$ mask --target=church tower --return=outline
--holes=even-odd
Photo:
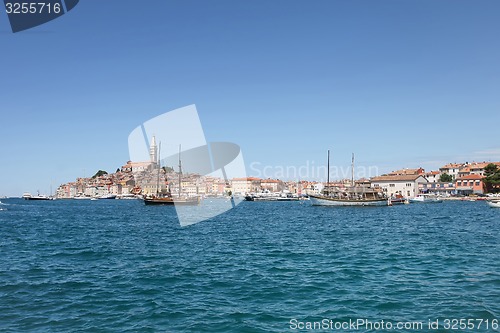
[[[158,158],[156,140],[154,135],[151,140],[150,151],[150,160],[152,163],[156,163],[158,162],[157,160]]]

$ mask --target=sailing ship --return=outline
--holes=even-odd
[[[197,205],[201,202],[199,197],[192,197],[182,196],[182,175],[181,152],[181,148],[179,145],[179,167],[178,180],[179,184],[178,191],[178,197],[174,197],[170,191],[166,194],[162,195],[159,190],[160,170],[161,170],[160,163],[160,151],[158,154],[157,172],[157,176],[156,195],[150,197],[146,196],[143,198],[145,205]],[[160,142],[159,151],[161,148],[161,144]]]
[[[320,195],[309,195],[312,205],[327,206],[381,206],[389,204],[384,193],[379,189],[354,184],[354,154],[352,154],[351,173],[352,171],[351,186],[346,188],[342,188],[336,187],[332,189],[329,178],[330,170],[330,152],[328,149],[327,181],[327,185]]]

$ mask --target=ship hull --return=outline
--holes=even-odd
[[[327,197],[321,196],[310,195],[311,204],[317,206],[387,206],[387,199],[377,199],[369,200],[371,199],[359,200],[345,200]]]
[[[197,205],[199,204],[199,200],[198,198],[192,199],[174,199],[170,197],[167,198],[148,198],[144,199],[145,206],[146,205],[194,205],[192,206]]]
[[[29,198],[25,198],[25,200],[31,200],[42,201],[46,201],[53,200],[52,198],[48,197],[27,197]]]

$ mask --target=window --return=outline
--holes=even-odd
[[[480,181],[478,180],[476,180],[476,186],[479,186],[480,185]]]
[[[461,186],[462,184],[462,182],[461,181],[457,181],[457,186]]]

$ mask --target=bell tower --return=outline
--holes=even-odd
[[[152,136],[150,148],[150,153],[149,151],[150,157],[150,161],[153,163],[157,163],[157,148],[155,136]]]

